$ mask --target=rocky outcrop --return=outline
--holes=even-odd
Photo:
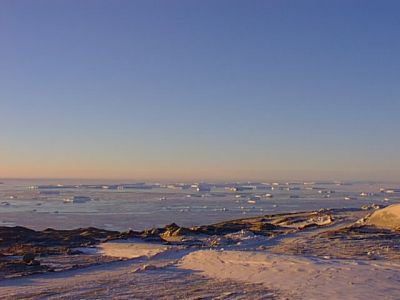
[[[160,228],[154,228],[141,231],[135,231],[117,232],[90,227],[71,230],[58,230],[49,228],[42,231],[37,231],[23,227],[0,227],[0,273],[5,270],[9,273],[16,274],[29,274],[53,270],[44,263],[48,256],[69,257],[64,259],[64,265],[72,265],[68,261],[74,261],[73,255],[84,254],[75,248],[84,247],[92,247],[102,242],[125,239],[140,239],[144,241],[185,245],[193,247],[217,247],[238,242],[234,235],[240,231],[247,236],[252,235],[267,237],[275,236],[311,227],[328,225],[334,221],[329,212],[322,212],[297,213],[270,215],[234,220],[208,225],[186,228],[173,223]]]
[[[5,248],[11,247],[19,244],[22,245],[29,245],[39,247],[68,247],[66,248],[80,247],[97,244],[98,242],[119,234],[117,231],[111,231],[95,228],[81,228],[73,230],[63,230],[47,229],[43,231],[37,231],[22,227],[16,226],[18,227],[0,227],[0,251],[4,251]]]

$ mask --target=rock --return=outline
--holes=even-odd
[[[267,233],[270,231],[279,229],[281,227],[272,224],[270,223],[256,223],[250,227],[249,230],[257,234],[262,233]]]
[[[368,205],[366,204],[364,205],[362,205],[361,208],[363,210],[380,209],[381,207],[379,205],[375,204]]]
[[[10,247],[18,244],[25,245],[31,245],[45,247],[80,247],[89,244],[95,244],[104,239],[111,236],[115,236],[121,233],[114,231],[110,231],[94,228],[83,228],[71,230],[61,230],[47,229],[43,231],[37,231],[18,226],[14,227],[8,227],[4,226],[0,228],[0,248]]]
[[[31,252],[28,253],[25,254],[25,256],[24,254],[22,260],[27,264],[31,264],[35,259],[35,254]]]
[[[145,271],[150,270],[155,270],[158,268],[156,266],[152,265],[144,265],[142,269]]]
[[[40,261],[34,259],[35,260],[33,260],[27,264],[30,266],[40,266]]]
[[[120,234],[115,235],[111,235],[107,237],[104,241],[105,242],[115,240],[126,239],[130,239],[140,237],[140,232],[131,230],[125,232],[121,232]]]
[[[156,266],[148,264],[144,264],[146,265],[143,265],[134,269],[133,271],[132,269],[132,273],[134,273],[146,271],[151,270],[156,270],[157,268]]]
[[[179,226],[175,223],[170,223],[172,224],[167,225],[164,227],[166,231],[167,230],[176,230],[180,228],[180,226]]]
[[[218,223],[218,224],[202,226],[194,227],[190,228],[190,230],[194,233],[213,235],[223,235],[231,233],[237,232],[243,229],[246,229],[248,225],[244,224],[239,221],[237,222],[239,223],[232,222]]]
[[[67,248],[65,252],[67,255],[76,255],[83,254],[83,252],[75,249]]]
[[[174,237],[178,237],[186,235],[190,235],[192,233],[189,229],[182,227],[180,227],[174,223],[170,224],[172,225],[168,225],[165,227],[165,231],[162,235],[163,238]]]

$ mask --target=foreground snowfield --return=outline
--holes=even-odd
[[[214,280],[200,275],[193,271],[176,268],[177,261],[188,253],[188,250],[174,249],[166,249],[161,245],[152,247],[154,252],[150,253],[147,246],[142,247],[144,243],[128,244],[120,243],[121,249],[117,249],[119,243],[113,243],[111,253],[132,257],[141,252],[144,256],[137,258],[98,266],[52,274],[35,275],[24,278],[11,279],[0,281],[0,299],[256,299],[273,299],[273,293],[264,286],[259,284],[246,284],[229,280]]]
[[[399,299],[400,293],[400,264],[369,261],[347,261],[311,259],[282,255],[274,255],[250,251],[198,251],[185,256],[180,263],[180,267],[184,269],[201,271],[204,275],[214,278],[236,280],[253,283],[261,283],[273,290],[278,290],[291,299]]]
[[[213,299],[344,299],[398,299],[400,294],[400,264],[389,262],[353,260],[334,260],[314,259],[283,255],[268,254],[257,251],[177,250],[167,250],[160,245],[155,256],[149,258],[148,247],[141,249],[142,242],[129,247],[121,242],[123,254],[130,257],[139,252],[146,255],[139,258],[79,270],[7,280],[0,283],[0,299],[74,299],[78,298],[85,299],[107,298],[122,299],[196,299],[200,298]],[[112,254],[119,253],[115,242]]]
[[[166,238],[165,242],[145,242],[139,239],[117,240],[101,243],[94,248],[89,248],[88,255],[117,258],[123,260],[72,270],[11,278],[0,281],[0,299],[400,299],[400,265],[398,244],[399,232],[391,230],[396,228],[400,210],[400,205],[393,205],[376,211],[332,211],[322,212],[325,221],[325,214],[331,215],[330,222],[320,222],[322,218],[314,213],[284,215],[229,221],[210,227],[189,231],[171,224],[160,235]],[[266,221],[280,225],[274,229],[278,236],[267,236],[244,230],[226,234],[231,228],[251,228],[256,233],[260,228],[250,227],[263,224],[261,233],[270,230]],[[204,234],[216,228],[220,230],[218,238]],[[352,250],[361,245],[367,249]],[[200,247],[199,241],[204,241]]]

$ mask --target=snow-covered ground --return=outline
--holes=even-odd
[[[114,242],[109,242],[100,244],[99,249],[99,253],[106,256],[121,258],[126,258],[131,259],[141,257],[151,257],[161,253],[170,249],[170,247],[158,244],[145,243],[138,241],[116,241]]]
[[[245,284],[230,280],[215,280],[200,275],[193,271],[180,269],[175,266],[179,258],[187,254],[187,250],[171,250],[159,245],[154,245],[149,248],[142,243],[133,244],[129,243],[129,247],[121,243],[114,243],[107,246],[105,254],[133,257],[141,254],[139,258],[70,271],[31,276],[22,278],[3,280],[0,284],[0,299],[255,299],[272,299],[273,293],[266,287],[259,284]]]
[[[315,254],[301,255],[289,255],[278,247],[272,252],[270,248],[285,241],[296,244],[296,239],[312,239],[323,233],[333,233],[332,238],[339,232],[348,238],[346,229],[363,224],[393,229],[397,227],[399,215],[399,205],[393,205],[371,213],[363,212],[362,220],[355,222],[361,211],[351,211],[343,215],[338,214],[331,219],[338,223],[323,224],[318,227],[269,238],[243,232],[225,235],[220,244],[212,249],[207,249],[203,246],[176,244],[150,243],[135,239],[102,243],[93,250],[92,254],[124,259],[124,260],[73,270],[3,280],[0,284],[0,299],[102,299],[106,298],[123,299],[307,299],[400,299],[400,260],[389,254],[378,259],[362,254],[353,257],[351,251],[346,251],[350,256],[341,259]],[[316,244],[312,247],[330,247],[328,238],[326,244]],[[356,231],[358,239],[369,232]],[[380,247],[379,240],[372,240],[376,247]]]
[[[183,258],[179,265],[183,269],[200,271],[204,275],[214,278],[236,280],[251,283],[261,283],[273,290],[277,290],[290,299],[399,299],[400,291],[400,263],[369,261],[356,261],[312,259],[285,255],[275,255],[258,252],[246,251],[205,251],[192,252]]]
[[[371,216],[366,219],[366,224],[388,229],[400,229],[400,204],[394,204],[387,207],[374,212]]]
[[[381,261],[347,260],[331,260],[272,254],[256,251],[178,250],[172,255],[161,256],[171,250],[161,245],[148,245],[141,243],[109,243],[103,249],[105,255],[132,257],[139,258],[79,270],[7,280],[0,283],[0,299],[43,298],[72,299],[79,297],[90,299],[98,297],[111,297],[123,299],[153,297],[151,291],[155,289],[159,298],[171,299],[171,291],[177,295],[181,294],[187,297],[195,295],[199,297],[207,296],[231,299],[269,299],[273,295],[277,298],[292,299],[398,299],[400,292],[400,263]],[[202,286],[195,285],[200,279]],[[242,288],[246,291],[247,295],[240,292]],[[160,284],[164,285],[165,289],[160,289]],[[179,282],[180,288],[173,284]],[[219,290],[215,290],[215,286],[220,286]],[[255,298],[247,298],[251,294]]]

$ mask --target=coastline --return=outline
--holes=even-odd
[[[400,232],[372,226],[365,220],[377,210],[370,206],[369,210],[357,209],[330,209],[308,212],[267,215],[231,220],[214,224],[185,228],[173,223],[161,228],[121,232],[90,228],[70,230],[54,230],[34,231],[20,227],[1,227],[2,243],[0,293],[4,299],[14,299],[32,295],[32,299],[41,298],[49,290],[65,299],[81,297],[84,290],[86,299],[100,297],[126,297],[140,294],[141,288],[154,288],[160,278],[168,285],[167,275],[188,288],[184,290],[176,291],[173,284],[159,293],[158,297],[168,299],[168,295],[174,291],[179,294],[195,286],[196,293],[224,299],[245,299],[253,292],[253,299],[317,299],[323,296],[339,300],[343,295],[356,300],[371,294],[393,300],[400,291],[398,287],[400,264],[400,254],[397,246],[400,240]],[[79,287],[90,280],[90,287]],[[219,289],[209,288],[221,284]],[[150,282],[141,281],[147,276]],[[109,286],[106,290],[102,290],[103,285]],[[376,281],[375,276],[384,279]],[[113,288],[117,284],[121,290]],[[13,244],[11,236],[16,237]],[[201,281],[203,286],[195,285]]]

